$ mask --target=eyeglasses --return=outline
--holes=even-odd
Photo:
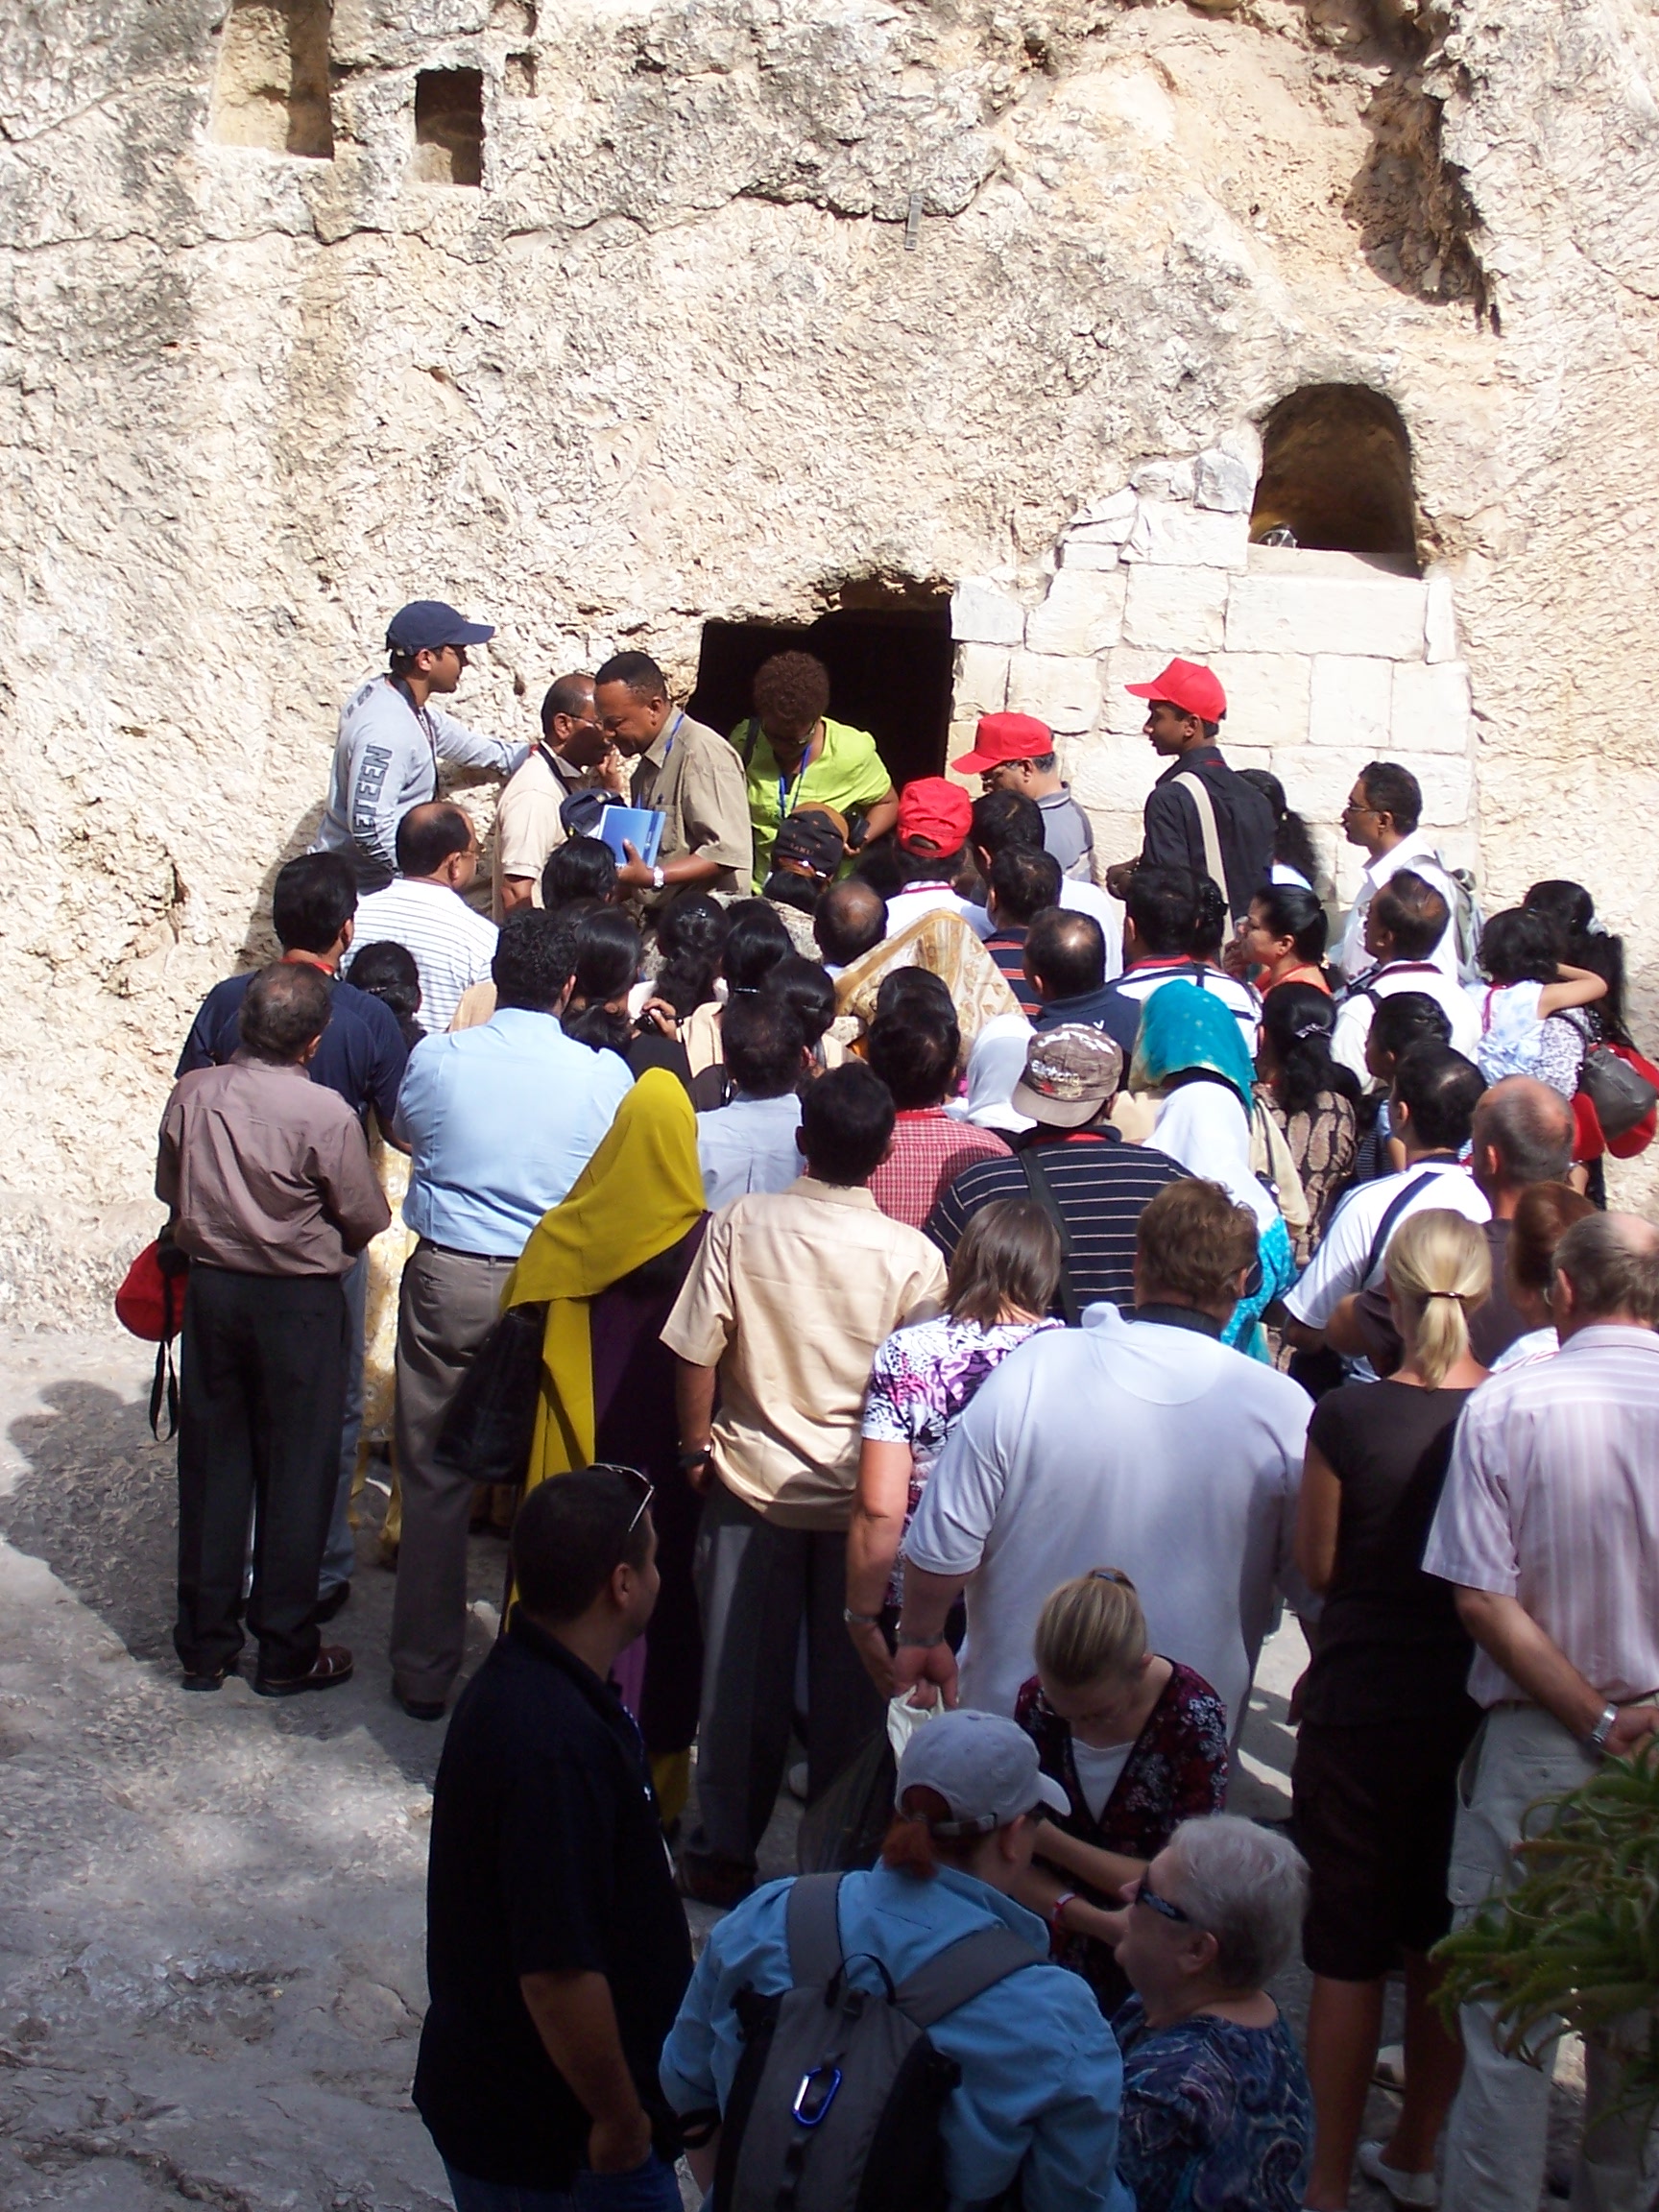
[[[599,1462],[593,1464],[589,1471],[618,1476],[637,1486],[639,1501],[624,1533],[624,1545],[632,1535],[651,1504],[655,1494],[655,1486],[641,1470],[620,1463]]]
[[[1148,1907],[1165,1918],[1177,1923],[1191,1924],[1191,1916],[1181,1908],[1154,1892],[1147,1876],[1143,1875],[1137,1884],[1135,1902]]]

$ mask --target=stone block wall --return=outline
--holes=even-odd
[[[1233,765],[1271,768],[1313,829],[1333,899],[1351,897],[1362,856],[1340,837],[1339,815],[1358,769],[1378,757],[1404,759],[1423,783],[1426,822],[1459,861],[1476,857],[1473,711],[1469,669],[1459,657],[1450,578],[1433,570],[1422,579],[1369,557],[1249,544],[1248,521],[1257,468],[1248,432],[1241,432],[1193,462],[1156,464],[1125,488],[1080,509],[1042,567],[962,579],[951,601],[956,664],[951,756],[969,747],[977,715],[1008,708],[1037,715],[1055,731],[1067,778],[1094,819],[1101,860],[1128,857],[1139,848],[1141,804],[1163,764],[1142,734],[1146,706],[1125,687],[1152,677],[1173,655],[1208,662],[1221,678],[1230,704],[1220,741]]]

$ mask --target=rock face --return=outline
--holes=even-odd
[[[1168,648],[1223,657],[1237,747],[1272,759],[1334,853],[1334,808],[1356,757],[1408,745],[1437,822],[1478,847],[1492,903],[1548,873],[1588,879],[1618,928],[1655,918],[1650,741],[1659,275],[1659,29],[1639,0],[1253,0],[1242,10],[1097,0],[714,0],[696,10],[464,0],[67,0],[11,10],[0,56],[0,260],[5,266],[1,593],[10,1142],[0,1163],[0,1281],[16,1319],[88,1310],[150,1225],[150,1143],[179,1041],[201,990],[261,947],[271,874],[315,827],[339,698],[377,652],[388,610],[430,591],[486,613],[501,626],[456,704],[479,727],[526,733],[549,674],[639,643],[689,681],[705,620],[805,621],[836,605],[955,600],[958,721],[999,695],[1050,717],[1113,854],[1126,849],[1146,772],[1117,685]],[[1417,575],[1246,545],[1263,423],[1289,395],[1336,384],[1385,399],[1409,438]]]

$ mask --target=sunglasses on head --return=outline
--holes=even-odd
[[[632,1535],[654,1500],[655,1486],[641,1470],[625,1464],[610,1462],[595,1462],[588,1471],[613,1475],[623,1479],[635,1486],[638,1497],[638,1502],[624,1533],[624,1544]]]

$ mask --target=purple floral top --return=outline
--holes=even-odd
[[[947,1315],[902,1329],[886,1338],[875,1354],[861,1431],[865,1439],[908,1445],[913,1454],[905,1523],[915,1514],[926,1483],[951,1429],[987,1378],[1010,1352],[1037,1333],[1063,1325],[1055,1319],[985,1325]],[[889,1603],[902,1602],[901,1570],[896,1569],[889,1592]]]

